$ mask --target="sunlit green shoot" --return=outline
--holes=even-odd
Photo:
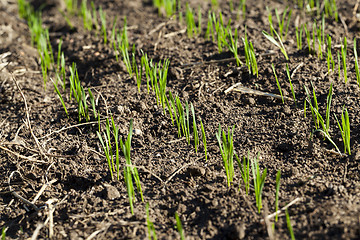
[[[272,68],[275,78],[279,91],[280,95],[281,95],[282,103],[284,103],[284,99],[281,88],[279,81],[276,74],[275,68],[273,62],[272,64]]]
[[[101,32],[102,30],[104,44],[107,44],[107,36],[106,19],[106,15],[103,11],[101,7],[99,9],[99,14],[101,22]]]
[[[250,184],[250,160],[249,151],[247,157],[244,156],[242,160],[242,162],[239,158],[236,153],[235,155],[238,165],[240,169],[241,176],[243,180],[245,187],[245,191],[247,196],[249,194]]]
[[[215,37],[213,24],[212,15],[211,11],[208,12],[208,13],[207,30],[205,34],[205,39],[210,40],[210,36],[212,37],[212,41],[215,42]]]
[[[98,32],[100,27],[99,26],[99,25],[97,17],[97,13],[94,2],[92,1],[91,0],[91,4],[92,14],[93,22],[96,32]]]
[[[286,71],[290,85],[291,90],[295,104],[296,106],[296,98],[294,89],[292,84],[291,77],[288,64],[286,62]]]
[[[349,119],[348,110],[344,107],[343,106],[341,117],[341,125],[337,118],[335,114],[334,115],[338,124],[339,129],[340,129],[343,141],[344,147],[344,153],[350,155],[351,155],[350,128],[350,123]]]
[[[205,131],[202,120],[200,119],[201,130],[202,134],[202,139],[204,148],[205,156],[205,161],[207,161],[207,147],[206,136]]]
[[[132,214],[134,214],[133,207],[133,203],[135,200],[135,193],[133,185],[134,180],[137,188],[137,191],[140,195],[142,201],[144,201],[141,186],[141,184],[137,169],[136,167],[132,165],[130,153],[131,147],[131,143],[133,128],[133,119],[131,119],[130,122],[129,132],[127,138],[124,142],[120,138],[120,145],[121,147],[126,160],[126,165],[124,168],[124,177],[128,193],[131,211]]]
[[[282,16],[282,18],[280,18],[280,16],[278,13],[277,9],[275,9],[275,14],[278,22],[279,30],[278,28],[280,38],[281,40],[285,40],[287,36],[290,22],[291,18],[292,11],[291,8],[289,12],[288,13],[288,8],[286,8],[283,13]],[[285,18],[287,17],[286,26],[285,23]]]
[[[238,32],[236,28],[234,37],[232,36],[232,32],[230,28],[229,27],[227,35],[228,37],[229,43],[227,43],[229,50],[233,53],[234,57],[236,60],[237,66],[238,66],[242,65],[242,61],[240,59],[238,55]]]
[[[83,24],[85,29],[91,31],[93,26],[92,17],[91,9],[90,11],[87,7],[87,0],[82,0],[81,5],[80,11],[80,15],[83,19]]]
[[[253,177],[254,188],[256,200],[256,205],[258,209],[259,214],[262,208],[262,193],[265,182],[265,180],[267,172],[267,168],[264,169],[263,173],[260,172],[260,168],[259,168],[257,159],[259,159],[260,153],[259,153],[256,160],[256,158],[255,158],[251,160],[251,165]]]
[[[185,16],[187,28],[187,33],[189,38],[191,38],[195,35],[197,35],[197,30],[195,22],[194,14],[192,9],[190,8],[188,3],[186,3],[186,9]]]
[[[278,34],[272,27],[271,25],[271,30],[272,28],[278,40],[277,42],[274,37],[273,37],[268,33],[266,31],[262,31],[263,35],[272,43],[279,48],[285,57],[285,58],[288,62],[289,59],[285,48],[283,44],[281,39]]]
[[[347,39],[348,38],[344,37],[344,43],[341,47],[341,53],[342,61],[343,71],[344,75],[345,83],[346,84],[348,80],[347,75],[347,66],[346,62],[347,48]]]
[[[239,9],[239,13],[241,10],[242,14],[243,19],[247,18],[246,17],[246,0],[240,0]]]
[[[148,239],[151,240],[157,240],[157,237],[155,229],[153,222],[151,222],[149,212],[149,203],[146,203],[146,218],[148,233]]]
[[[113,44],[113,46],[116,46],[116,29],[117,17],[116,15],[113,21],[112,29],[111,34],[111,41]]]
[[[327,61],[328,71],[329,73],[330,69],[333,71],[334,71],[335,65],[335,63],[332,55],[331,48],[332,41],[330,35],[327,35]]]
[[[295,236],[293,230],[290,218],[287,207],[285,210],[285,211],[287,226],[290,234],[291,240],[295,240]]]
[[[330,112],[332,97],[333,90],[332,89],[332,83],[330,86],[329,92],[327,96],[326,110],[325,121],[324,119],[319,112],[319,109],[317,99],[315,92],[315,89],[312,83],[311,83],[313,90],[312,94],[313,96],[313,103],[311,100],[310,93],[307,87],[305,86],[304,86],[306,94],[307,95],[306,100],[304,104],[304,109],[306,112],[306,103],[308,103],[309,104],[313,119],[314,124],[315,126],[315,130],[311,133],[319,132],[323,133],[325,138],[327,138],[330,143],[335,147],[338,152],[340,152],[337,146],[333,141],[330,136],[329,132],[330,126]],[[306,118],[306,114],[305,112],[305,116]]]
[[[64,100],[61,93],[60,92],[57,86],[56,82],[52,81],[52,79],[50,78],[54,86],[55,91],[57,94],[63,107],[65,112],[67,116],[68,118],[69,116]],[[58,78],[58,75],[57,76]]]
[[[275,218],[275,222],[279,221],[278,220],[279,201],[279,197],[280,183],[281,174],[281,170],[278,170],[276,177],[276,184],[275,201],[275,211],[276,213]]]
[[[258,69],[256,57],[254,49],[252,43],[248,41],[246,29],[245,27],[245,34],[244,38],[242,38],[244,44],[245,60],[246,64],[248,67],[249,73],[251,73],[257,77],[258,77]],[[242,64],[241,61],[240,63]]]
[[[196,120],[195,112],[193,104],[191,102],[190,106],[193,120],[193,138],[195,150],[196,154],[197,152],[199,143],[199,139],[197,127]]]
[[[185,240],[185,236],[181,221],[179,217],[177,212],[175,212],[176,223],[176,227],[180,235],[180,239],[183,240]]]
[[[228,188],[232,184],[234,175],[234,165],[233,160],[234,152],[233,139],[233,135],[235,127],[235,124],[232,129],[231,131],[229,127],[228,130],[227,137],[225,132],[221,129],[221,125],[219,125],[219,128],[217,134],[216,132],[216,137],[218,141],[219,146],[221,155],[222,156],[223,164],[225,169],[227,182]]]
[[[298,27],[296,27],[296,31],[295,34],[296,32],[297,48],[298,50],[302,50],[302,34],[304,27],[304,25],[301,25],[300,29],[300,31]]]

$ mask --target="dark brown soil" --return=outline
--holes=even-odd
[[[202,144],[198,152],[183,139],[177,138],[177,129],[156,103],[154,94],[148,94],[144,83],[139,94],[135,81],[129,78],[124,63],[116,61],[114,51],[94,32],[85,31],[80,17],[72,16],[70,20],[75,28],[71,30],[58,10],[61,6],[49,0],[43,12],[44,27],[49,28],[51,40],[55,49],[61,37],[67,65],[76,62],[84,88],[91,88],[98,102],[97,107],[104,119],[112,114],[123,138],[127,136],[130,119],[134,119],[134,133],[131,152],[133,164],[138,167],[145,200],[150,206],[150,219],[154,224],[158,239],[180,239],[176,226],[175,213],[179,214],[187,239],[263,239],[271,237],[271,228],[274,218],[264,221],[267,215],[275,212],[275,177],[278,170],[282,172],[279,202],[281,208],[295,200],[288,210],[296,239],[360,239],[360,117],[360,89],[356,81],[354,66],[353,38],[359,34],[360,22],[353,13],[356,1],[345,0],[337,1],[341,22],[327,17],[325,32],[332,35],[334,57],[344,37],[348,38],[348,83],[344,84],[343,76],[339,79],[337,71],[327,74],[327,62],[309,54],[306,48],[300,51],[296,48],[295,23],[313,22],[316,17],[294,8],[288,36],[285,45],[290,58],[289,65],[291,73],[296,69],[292,81],[298,102],[297,107],[290,100],[282,104],[278,99],[237,92],[223,93],[226,89],[238,82],[251,89],[278,94],[278,90],[271,67],[274,63],[284,94],[292,97],[286,74],[284,56],[262,35],[261,30],[269,31],[266,6],[283,11],[287,5],[294,7],[293,1],[248,1],[245,20],[235,12],[231,13],[227,1],[219,1],[225,19],[233,18],[232,26],[238,28],[242,38],[246,24],[248,36],[258,54],[263,54],[273,50],[275,54],[258,58],[259,78],[254,77],[231,61],[189,66],[185,64],[224,59],[232,56],[230,52],[218,54],[217,44],[204,39],[205,19],[203,23],[203,32],[199,37],[189,38],[185,32],[168,35],[186,28],[184,24],[159,16],[151,1],[96,1],[96,7],[101,6],[108,17],[108,30],[116,15],[120,28],[126,15],[130,42],[157,61],[169,58],[171,62],[167,89],[180,96],[181,100],[193,103],[197,114],[203,121],[207,135],[208,157],[206,162]],[[18,17],[16,0],[0,1],[0,54],[9,53],[0,63],[0,227],[6,228],[6,239],[30,239],[40,229],[38,238],[49,238],[49,229],[47,201],[52,200],[55,209],[53,219],[53,239],[144,239],[148,237],[145,204],[139,198],[135,205],[135,214],[131,215],[125,183],[122,178],[118,181],[112,180],[96,132],[97,122],[76,126],[78,122],[76,105],[69,106],[70,117],[68,119],[50,82],[44,90],[37,50],[31,46],[30,35],[26,22]],[[259,163],[261,170],[268,169],[263,195],[264,208],[258,215],[253,187],[246,196],[238,165],[236,166],[234,184],[227,188],[224,168],[215,134],[220,124],[224,128],[235,126],[234,143],[236,152],[240,157],[260,155]],[[332,82],[335,89],[331,108],[330,135],[343,152],[342,138],[333,114],[340,118],[343,105],[348,109],[351,127],[351,156],[337,154],[333,146],[321,136],[310,137],[314,127],[309,109],[304,117],[305,86],[310,87],[311,81],[315,87],[321,113],[325,113],[327,93]],[[291,239],[283,210],[275,227],[275,239]],[[40,210],[36,211],[13,194],[12,190],[31,202],[43,186],[54,180],[34,203]],[[192,7],[202,6],[203,20],[211,8],[211,1],[190,1]],[[11,75],[15,78],[25,97],[28,107],[33,136],[25,123],[26,111],[24,100]]]

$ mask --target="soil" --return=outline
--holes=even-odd
[[[279,201],[280,209],[295,200],[287,209],[296,239],[360,239],[360,118],[360,89],[355,76],[353,40],[359,32],[360,22],[354,13],[356,1],[345,0],[337,1],[340,20],[326,18],[325,32],[332,36],[334,57],[346,35],[348,42],[348,83],[344,83],[343,75],[339,78],[337,71],[328,73],[326,59],[321,60],[308,53],[305,38],[303,50],[297,50],[294,26],[322,19],[296,8],[292,1],[248,1],[245,20],[236,10],[231,12],[227,1],[218,1],[226,23],[231,16],[233,29],[238,28],[240,38],[244,35],[245,28],[258,56],[259,77],[254,77],[243,67],[237,67],[234,61],[216,61],[231,58],[231,52],[218,53],[217,44],[204,38],[207,12],[211,9],[211,1],[189,1],[193,8],[201,7],[204,22],[201,36],[191,38],[183,31],[185,24],[159,15],[151,1],[96,1],[95,5],[106,11],[108,30],[117,15],[120,30],[126,15],[130,44],[135,44],[138,55],[141,49],[154,61],[171,59],[167,90],[194,105],[196,114],[203,121],[206,133],[208,157],[206,162],[202,143],[198,152],[182,138],[178,138],[176,128],[158,105],[154,94],[148,94],[144,82],[139,93],[134,79],[130,78],[122,61],[116,62],[114,51],[95,31],[86,31],[79,16],[68,16],[74,28],[70,28],[58,9],[62,7],[58,2],[48,0],[42,11],[43,26],[48,28],[54,50],[62,37],[67,66],[76,61],[80,78],[85,89],[92,88],[102,120],[112,115],[123,139],[128,135],[130,119],[135,119],[131,153],[132,163],[138,167],[145,202],[149,203],[150,214],[158,239],[181,239],[176,227],[175,212],[179,215],[187,239],[290,239],[284,210],[280,213],[273,232],[271,226],[275,219],[266,217],[275,211],[275,180],[277,171],[281,170]],[[31,38],[26,21],[18,17],[17,1],[5,0],[0,2],[0,135],[0,227],[6,228],[6,239],[28,239],[32,237],[60,239],[144,239],[148,237],[145,205],[138,196],[131,214],[125,182],[111,179],[106,159],[96,132],[98,128],[96,119],[79,124],[76,105],[68,103],[69,119],[49,81],[45,91],[37,51],[31,44]],[[216,135],[220,123],[223,129],[234,127],[234,149],[240,158],[248,155],[254,159],[258,153],[260,170],[268,169],[263,192],[263,209],[258,214],[253,186],[247,196],[237,163],[233,184],[228,188]],[[330,125],[330,136],[343,153],[343,143],[334,114],[340,119],[343,106],[348,108],[351,128],[351,155],[337,153],[333,145],[320,134],[313,134],[314,124],[308,107],[304,116],[305,86],[311,89],[311,82],[315,88],[321,113],[325,114],[326,100],[331,82],[333,86]],[[285,44],[290,60],[286,61],[280,51],[261,34],[262,30],[269,31],[266,5],[283,13],[287,5],[293,9],[288,35]],[[297,100],[283,103],[276,98],[232,91],[227,93],[223,92],[236,83],[251,89],[275,94],[279,93],[271,66],[274,63],[284,96],[292,97],[284,66],[288,63]],[[20,200],[19,195],[34,203],[33,207]],[[35,8],[45,1],[32,1]],[[28,112],[31,129],[26,122]],[[196,64],[205,61],[214,61],[206,64]],[[241,39],[238,46],[243,51]]]

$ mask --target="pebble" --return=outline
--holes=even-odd
[[[107,199],[112,200],[119,198],[120,198],[120,194],[116,187],[113,186],[108,184],[106,184],[104,185],[105,189],[105,195]]]
[[[193,176],[201,176],[205,175],[206,170],[204,168],[196,166],[190,166],[189,168],[188,166],[187,173]]]

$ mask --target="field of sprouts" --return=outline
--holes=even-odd
[[[360,83],[359,60],[360,0],[232,0],[194,0],[100,1],[72,0],[0,0],[0,223],[1,239],[296,239],[360,239]]]

